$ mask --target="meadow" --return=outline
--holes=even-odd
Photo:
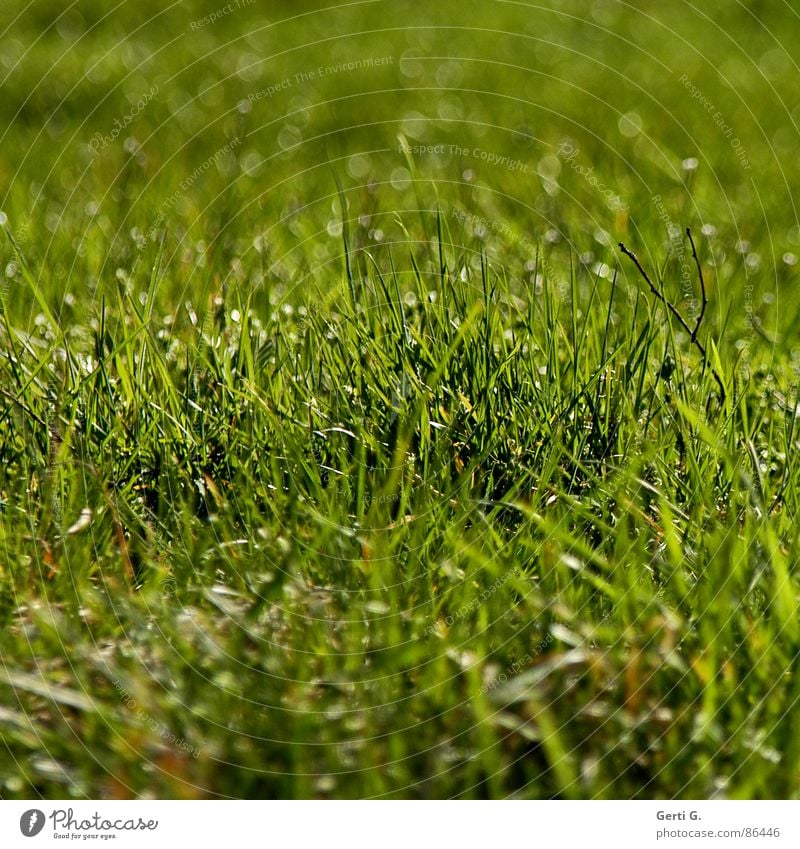
[[[798,133],[798,14],[788,2],[639,3],[636,8],[614,0],[299,3],[259,0],[173,2],[5,0],[0,53],[0,798],[797,798],[800,794],[800,475]]]

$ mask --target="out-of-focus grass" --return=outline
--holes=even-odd
[[[796,259],[800,235],[791,187],[798,184],[794,43],[800,25],[789,5],[563,3],[443,2],[416,9],[382,1],[330,7],[260,2],[223,9],[212,3],[76,3],[61,14],[41,2],[10,2],[0,34],[0,170],[2,327],[0,331],[0,797],[129,796],[796,797],[798,790],[798,529]],[[695,233],[710,301],[700,332],[708,364],[620,256],[617,241],[629,245],[685,316],[696,316],[697,277],[683,227]],[[711,365],[727,386],[721,403]]]

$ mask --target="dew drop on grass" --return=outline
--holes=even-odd
[[[411,182],[411,176],[408,170],[403,167],[396,167],[391,173],[390,181],[393,187],[397,190],[401,190],[407,188]]]
[[[635,112],[628,112],[619,119],[618,125],[620,133],[627,138],[633,138],[641,132],[642,124],[642,120],[639,114]]]
[[[21,777],[17,776],[13,776],[5,781],[5,788],[12,793],[21,793],[25,786]]]
[[[361,179],[367,176],[371,169],[371,161],[368,155],[360,154],[354,154],[348,161],[348,171],[354,178]]]

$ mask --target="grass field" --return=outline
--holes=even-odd
[[[0,797],[793,798],[800,796],[800,479],[798,127],[796,46],[800,19],[789,3],[521,2],[494,0],[405,4],[373,0],[330,6],[258,0],[111,3],[5,0],[0,48]],[[655,291],[618,244],[635,254]]]

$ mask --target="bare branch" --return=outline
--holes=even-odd
[[[622,252],[632,260],[642,277],[646,282],[654,296],[658,298],[668,309],[677,320],[681,326],[689,335],[690,341],[698,350],[702,357],[704,366],[706,365],[708,360],[706,348],[700,341],[697,336],[705,311],[707,300],[705,286],[693,239],[687,227],[688,234],[700,277],[703,305],[693,330],[679,311],[654,284],[640,263],[636,255],[620,242],[619,246]],[[719,388],[722,403],[726,398],[726,393],[722,380],[714,367],[710,366],[712,374]]]
[[[699,261],[695,245],[690,228],[687,227],[686,231],[692,250],[693,257],[697,268],[700,282],[702,299],[701,310],[696,320],[696,323],[691,335],[692,342],[696,341],[697,334],[703,320],[708,302],[704,280],[701,265]]]
[[[675,306],[670,302],[666,298],[663,294],[653,283],[641,265],[634,253],[629,250],[623,243],[619,243],[620,250],[633,261],[643,278],[647,283],[651,291],[660,301],[666,305],[685,330],[691,335],[692,331],[683,318]]]

